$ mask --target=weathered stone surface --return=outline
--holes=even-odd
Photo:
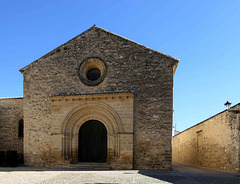
[[[173,82],[174,72],[177,66],[178,60],[153,50],[97,27],[93,26],[88,30],[71,40],[50,52],[41,58],[20,70],[24,76],[24,119],[25,125],[24,150],[25,164],[37,166],[65,166],[71,162],[76,162],[77,154],[77,127],[83,123],[84,118],[81,118],[81,113],[86,113],[86,120],[93,118],[103,123],[106,127],[117,126],[112,131],[108,130],[108,161],[113,168],[158,169],[171,170],[171,149]],[[94,83],[83,82],[79,78],[86,80],[86,73],[79,74],[79,72],[86,72],[93,66],[98,68],[105,75],[100,77],[101,81]],[[80,107],[86,107],[91,103],[96,105],[84,111]],[[81,68],[83,61],[90,61],[85,65],[89,68]],[[79,110],[73,115],[75,107]],[[68,122],[64,121],[72,114]],[[98,63],[94,62],[97,57]],[[95,110],[99,107],[99,111]]]
[[[65,165],[64,160],[71,160],[71,163],[78,163],[78,133],[81,126],[86,122],[90,120],[97,120],[103,123],[107,130],[107,140],[108,144],[107,149],[107,161],[113,168],[124,169],[133,169],[133,94],[129,93],[118,93],[116,94],[96,94],[86,95],[64,96],[55,96],[51,98],[51,109],[52,115],[51,132],[51,159],[56,164]]]
[[[213,168],[232,171],[239,171],[239,122],[240,124],[239,114],[235,114],[232,112],[224,111],[190,128],[180,133],[173,137],[172,150],[173,148],[173,162],[175,162],[193,165]],[[240,109],[240,104],[238,104],[230,109]]]
[[[21,98],[0,98],[0,151],[15,150],[20,154],[23,154],[23,139],[22,137],[18,137],[18,124],[21,119],[23,119],[23,99]]]

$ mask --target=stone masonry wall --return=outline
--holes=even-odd
[[[219,169],[233,171],[239,171],[239,124],[240,120],[239,118],[239,114],[235,114],[227,111],[224,111],[184,131],[173,137],[172,143],[173,155],[173,162],[199,166]],[[231,109],[239,109],[239,104]]]
[[[134,169],[158,169],[171,170],[171,139],[172,125],[173,95],[173,68],[177,66],[178,60],[152,50],[97,27],[93,27],[66,43],[57,48],[21,70],[24,76],[24,99],[25,97],[24,110],[25,125],[26,133],[24,141],[25,164],[41,166],[51,162],[49,155],[51,151],[51,144],[50,140],[51,130],[51,105],[50,96],[57,94],[62,94],[67,93],[71,94],[84,92],[84,93],[134,90]],[[92,57],[98,57],[106,64],[107,70],[106,76],[102,83],[96,86],[87,86],[80,81],[78,74],[78,70],[82,61]]]
[[[23,155],[23,138],[19,138],[18,135],[18,126],[19,120],[23,119],[23,99],[21,98],[0,98],[0,151],[15,150],[19,153]]]

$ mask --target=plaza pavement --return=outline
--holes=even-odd
[[[131,183],[142,184],[147,183],[152,184],[156,183],[169,184],[240,184],[240,174],[238,173],[229,172],[211,169],[197,167],[178,164],[173,164],[173,171],[157,171],[135,170],[120,170],[98,171],[84,171],[69,169],[55,169],[47,168],[25,167],[18,167],[14,168],[6,167],[0,167],[0,184],[27,184],[31,183],[42,184],[73,184],[84,183],[91,184],[89,183],[102,184],[118,184],[116,183],[123,184]]]

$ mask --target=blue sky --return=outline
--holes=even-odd
[[[0,2],[0,97],[23,96],[23,76],[18,70],[84,31],[94,24],[115,33],[135,41],[146,46],[172,56],[180,60],[174,79],[174,123],[180,131],[202,121],[219,112],[225,110],[223,105],[228,99],[233,105],[240,102],[240,87],[239,83],[240,75],[240,19],[240,0],[170,0],[117,0],[64,0],[46,0],[36,1],[24,0],[20,1],[9,0]]]

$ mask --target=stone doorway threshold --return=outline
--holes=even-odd
[[[105,163],[101,163],[87,162],[78,162],[80,163],[73,164],[69,164],[69,168],[75,169],[88,170],[111,170],[110,164]]]

